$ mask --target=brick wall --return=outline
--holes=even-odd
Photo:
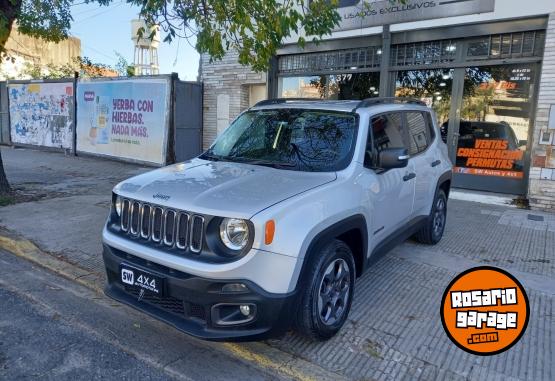
[[[546,41],[544,57],[541,74],[541,78],[533,136],[533,144],[531,156],[531,167],[529,181],[528,197],[530,202],[530,206],[534,209],[555,210],[555,141],[552,140],[551,144],[547,145],[540,144],[540,138],[542,131],[546,131],[548,126],[550,109],[553,104],[555,108],[555,13],[552,13],[549,18],[548,26],[546,36]],[[551,130],[553,135],[555,134],[555,130]]]
[[[249,106],[249,85],[266,84],[266,73],[254,73],[249,67],[242,66],[238,62],[238,53],[230,52],[220,61],[210,62],[208,55],[201,55],[199,69],[200,80],[204,83],[203,116],[203,145],[204,149],[208,148],[218,134],[218,124],[220,127],[220,131],[240,113]]]

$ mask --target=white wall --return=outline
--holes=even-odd
[[[515,18],[522,18],[531,16],[548,15],[555,11],[555,0],[531,0],[527,1],[519,0],[496,0],[495,11],[488,13],[429,20],[392,25],[391,32],[419,29],[425,29],[451,25],[472,23]],[[377,34],[382,32],[382,26],[363,29],[334,32],[331,36],[327,36],[323,39],[330,39]],[[299,35],[294,35],[290,38],[285,40],[284,44],[296,43]]]

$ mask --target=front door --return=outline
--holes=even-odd
[[[372,230],[374,246],[386,238],[410,220],[412,215],[415,186],[415,179],[411,175],[414,171],[413,165],[409,159],[409,165],[404,168],[397,168],[382,172],[378,169],[373,169],[377,172],[377,188],[372,190],[374,194],[374,214],[372,218]],[[374,162],[380,151],[386,148],[408,148],[406,144],[404,121],[402,113],[387,113],[372,117],[369,130],[369,139],[367,152],[372,152]],[[373,163],[373,167],[379,167],[379,163]]]

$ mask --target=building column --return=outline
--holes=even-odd
[[[540,81],[535,122],[533,128],[532,138],[531,167],[529,177],[529,183],[528,196],[531,208],[551,211],[555,210],[555,139],[549,144],[540,144],[541,134],[546,131],[551,131],[552,137],[554,139],[555,129],[548,130],[550,109],[555,106],[555,13],[552,13],[549,18],[546,34],[546,39],[544,55],[540,77]],[[555,120],[551,120],[551,125],[555,124]]]
[[[391,34],[389,25],[383,25],[382,42],[382,50],[380,66],[380,78],[379,97],[389,97],[393,95],[390,83],[390,74],[389,70],[390,62],[391,40]]]

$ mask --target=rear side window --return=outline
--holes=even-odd
[[[419,112],[409,112],[406,114],[407,118],[407,123],[409,142],[408,146],[409,154],[412,156],[425,151],[431,143],[433,139],[430,123],[429,124],[430,118],[426,118],[425,113]]]

